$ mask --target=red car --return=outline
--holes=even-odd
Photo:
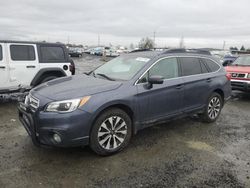
[[[231,74],[231,81],[232,89],[234,90],[238,90],[246,92],[250,92],[250,55],[239,56],[230,66],[225,67],[226,71]]]

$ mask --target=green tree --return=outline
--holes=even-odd
[[[154,48],[154,41],[151,39],[147,37],[146,38],[142,38],[139,43],[139,48],[142,49],[150,49]]]
[[[245,48],[243,44],[240,50],[242,51],[245,51]]]

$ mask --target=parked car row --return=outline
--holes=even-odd
[[[70,57],[82,57],[84,50],[80,48],[70,47],[68,48]]]
[[[117,48],[111,47],[94,47],[96,48],[92,48],[85,50],[85,54],[86,53],[93,55],[101,56],[116,57],[124,53],[128,53],[128,51],[123,48],[115,49]]]

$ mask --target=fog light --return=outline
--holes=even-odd
[[[61,143],[61,137],[57,134],[55,133],[53,136],[54,141],[58,143]]]

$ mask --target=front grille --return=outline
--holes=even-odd
[[[35,110],[38,109],[39,105],[39,99],[36,98],[30,94],[27,96],[26,96],[25,100],[25,104],[30,106],[31,108]]]
[[[234,78],[247,78],[247,75],[249,74],[245,73],[231,73],[231,77]]]
[[[32,96],[30,98],[30,106],[36,109],[39,107],[39,100]]]
[[[231,82],[231,85],[237,87],[242,87],[242,88],[246,85],[242,82]]]

